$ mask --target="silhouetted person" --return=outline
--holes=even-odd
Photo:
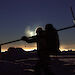
[[[49,57],[46,53],[46,42],[45,35],[45,31],[40,28],[39,27],[36,31],[37,35],[37,51],[39,59],[39,62],[36,64],[35,69],[35,75],[41,75],[41,71],[45,73],[45,75],[48,75],[52,73],[49,73],[48,62],[47,60],[49,60]]]
[[[59,39],[57,31],[53,26],[52,24],[46,24],[45,29],[46,34],[45,32],[46,38],[46,43],[47,49],[45,49],[49,51],[48,52],[51,56],[51,54],[55,54],[55,55],[59,53]]]
[[[37,71],[36,74],[37,72],[37,75],[39,75],[39,71],[38,71],[41,67],[42,68],[45,74],[46,75],[54,75],[48,66],[49,66],[50,60],[49,54],[50,55],[57,55],[59,52],[59,37],[57,31],[53,26],[52,24],[46,24],[45,29],[46,30],[40,33],[38,31],[37,36],[39,34],[41,37],[37,39],[41,42],[39,42],[39,46],[40,50],[39,48],[38,51],[40,53],[38,53],[40,61],[38,65],[37,63],[37,69],[36,67]]]
[[[41,71],[42,69],[45,74],[46,75],[51,75],[49,74],[53,75],[49,70],[48,66],[49,56],[48,51],[45,49],[47,49],[46,40],[47,42],[46,37],[46,33],[43,29],[42,31],[42,28],[38,28],[36,31],[37,35],[30,38],[24,37],[26,36],[22,37],[22,40],[24,40],[29,43],[36,42],[37,42],[37,53],[40,61],[39,61],[35,67],[35,75],[41,75]]]

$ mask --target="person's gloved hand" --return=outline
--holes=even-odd
[[[26,41],[28,38],[25,36],[24,35],[21,39],[21,40]]]

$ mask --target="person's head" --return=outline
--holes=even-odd
[[[42,28],[40,27],[39,26],[36,30],[36,32],[37,34],[41,32],[42,32]]]
[[[45,30],[49,30],[54,28],[52,24],[46,24],[45,29]]]

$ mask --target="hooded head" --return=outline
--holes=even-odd
[[[42,32],[42,28],[40,27],[36,29],[36,33],[38,33]]]
[[[46,30],[50,30],[54,28],[52,24],[46,24],[45,29]]]

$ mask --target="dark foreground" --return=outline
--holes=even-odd
[[[34,68],[35,64],[39,61],[38,60],[37,58],[27,58],[29,59],[24,59],[13,61],[15,62],[10,61],[0,60],[0,75],[34,75],[34,70],[35,72]],[[62,57],[51,57],[51,60],[49,64],[50,71],[53,72],[54,75],[75,75],[75,58],[69,57],[71,58],[65,58],[67,57],[63,58],[62,59],[63,55]],[[41,75],[45,75],[43,73],[43,71]]]

